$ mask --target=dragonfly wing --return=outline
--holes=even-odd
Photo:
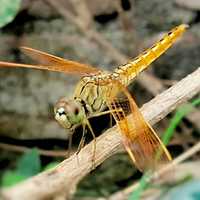
[[[20,50],[25,54],[30,57],[30,58],[38,63],[42,64],[43,65],[59,65],[64,62],[68,60],[65,60],[61,58],[47,53],[42,51],[38,50],[28,47],[23,46],[19,48],[21,49]]]
[[[21,47],[20,49],[27,55],[34,60],[43,65],[51,66],[55,66],[63,72],[68,73],[74,73],[86,75],[91,74],[96,74],[100,72],[101,71],[97,68],[88,65],[73,61],[61,58],[35,49],[27,47]]]
[[[113,115],[119,127],[123,137],[123,142],[126,150],[134,163],[138,169],[142,171],[149,170],[155,170],[163,164],[167,163],[172,159],[168,151],[151,126],[146,122],[138,108],[134,100],[126,88],[116,81],[113,81],[111,85],[111,89],[107,98],[108,107],[113,110],[116,110]]]
[[[100,73],[100,70],[94,67],[84,64],[73,61],[63,59],[46,53],[41,51],[26,47],[22,47],[21,50],[35,60],[36,60],[41,64],[37,65],[22,64],[16,63],[4,62],[0,62],[0,67],[18,67],[29,68],[45,70],[61,72],[66,73],[76,74],[84,76],[96,74]]]

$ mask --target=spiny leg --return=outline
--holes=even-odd
[[[79,143],[78,148],[76,154],[78,154],[83,147],[85,142],[85,136],[86,128],[85,130],[86,125],[84,123],[83,126],[81,127],[83,127],[81,139]]]
[[[95,161],[96,145],[96,137],[92,128],[89,121],[88,120],[87,118],[84,124],[87,125],[92,135],[94,141],[92,142],[94,142],[94,146],[92,158],[92,169],[96,168],[95,167]],[[111,109],[113,110],[104,111],[99,113],[95,113],[95,114],[91,116],[91,118],[100,116],[108,114],[112,114],[114,112],[118,112],[122,110],[120,109]]]
[[[85,130],[86,125],[84,124],[81,126],[83,127],[81,139],[79,143],[78,148],[76,153],[77,163],[79,166],[79,155],[78,155],[82,148],[83,148],[85,141],[85,134],[86,128]]]

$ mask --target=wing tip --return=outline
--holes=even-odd
[[[25,46],[20,46],[19,49],[29,49],[29,47]]]

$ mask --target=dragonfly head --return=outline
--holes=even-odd
[[[73,130],[75,126],[82,123],[85,118],[86,118],[85,111],[80,102],[73,99],[74,100],[66,100],[65,98],[61,98],[56,104],[54,108],[55,118],[62,127]]]

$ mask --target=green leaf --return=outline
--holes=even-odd
[[[149,181],[148,181],[150,176],[150,172],[146,172],[142,177],[139,182],[139,185],[136,190],[133,191],[128,198],[128,200],[139,200],[143,191],[149,186],[148,183],[149,185]]]
[[[177,110],[174,116],[171,120],[169,126],[164,133],[162,139],[163,143],[166,145],[168,144],[176,128],[184,117],[188,114],[193,111],[194,107],[195,107],[199,106],[200,102],[200,98],[198,98],[192,101],[192,102],[182,106],[178,109]]]
[[[31,150],[23,154],[21,158],[17,161],[17,165],[15,170],[9,170],[4,173],[2,177],[1,187],[6,187],[14,185],[19,182],[28,178],[29,177],[34,175],[40,172],[41,170],[41,164],[39,154],[36,148]]]
[[[2,187],[7,187],[15,185],[15,184],[20,182],[21,181],[25,180],[27,177],[24,176],[19,174],[14,171],[13,171],[7,170],[9,171],[6,171],[3,175],[1,183]]]
[[[41,164],[39,154],[37,149],[32,149],[32,150],[27,152],[19,159],[17,163],[16,172],[21,175],[28,177],[32,176],[40,172],[41,170]]]
[[[21,1],[22,0],[0,0],[0,28],[4,26],[10,22],[14,19],[20,7]]]

